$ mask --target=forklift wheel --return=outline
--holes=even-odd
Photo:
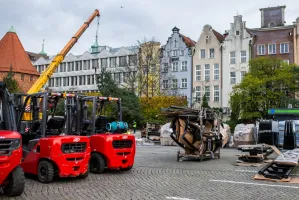
[[[129,167],[120,169],[123,171],[129,171],[134,167],[132,166]]]
[[[44,160],[42,161],[40,161],[38,167],[38,180],[43,183],[49,183],[53,181],[55,172],[54,170],[54,166],[53,165],[50,161]]]
[[[98,174],[103,173],[105,169],[105,160],[102,155],[95,153],[96,154],[92,154],[90,160],[89,167],[90,165],[90,172]]]
[[[23,193],[25,185],[25,178],[23,170],[20,166],[17,166],[11,173],[8,178],[8,183],[3,189],[4,194],[11,197],[13,196],[17,196]]]

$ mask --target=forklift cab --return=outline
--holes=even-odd
[[[73,104],[76,111],[75,116],[76,120],[76,130],[82,135],[89,136],[92,150],[89,164],[91,173],[103,173],[105,169],[110,169],[131,170],[133,166],[136,149],[135,138],[133,135],[124,135],[128,129],[128,124],[122,121],[122,113],[121,98],[90,96],[77,96],[76,100]],[[108,118],[103,115],[104,106],[111,102],[117,103],[118,121],[109,122]],[[91,111],[87,108],[92,108]]]
[[[64,98],[64,93],[55,93],[41,92],[27,95],[21,105],[16,105],[14,106],[20,110],[16,111],[18,129],[26,129],[22,132],[23,142],[23,158],[22,167],[26,173],[37,175],[40,182],[45,183],[53,182],[52,181],[55,175],[62,177],[68,177],[70,176],[84,178],[88,177],[88,163],[90,155],[90,143],[88,137],[76,136],[66,136],[63,134],[65,129],[65,116],[55,116],[56,107],[59,100]],[[22,117],[27,106],[27,113],[31,113],[31,120],[27,120]],[[42,117],[40,118],[39,114],[41,111]],[[15,102],[21,103],[20,100]],[[30,109],[28,105],[30,101]]]
[[[5,195],[10,196],[15,196],[19,195],[23,192],[25,185],[25,179],[23,170],[20,165],[22,157],[22,152],[21,135],[17,132],[15,116],[14,110],[14,106],[10,95],[4,83],[0,81],[0,189],[2,189]]]
[[[55,113],[57,104],[59,99],[63,98],[63,93],[54,93],[42,92],[28,95],[22,94],[15,94],[16,104],[15,104],[17,120],[17,126],[21,133],[23,137],[23,144],[26,150],[26,146],[30,152],[31,148],[35,145],[30,143],[36,143],[36,139],[55,135],[59,135],[62,133],[65,123],[64,117],[55,117]],[[31,120],[24,120],[23,116],[25,112],[30,113],[31,117],[30,116]]]
[[[82,126],[79,127],[83,134],[87,135],[96,134],[101,134],[108,133],[119,134],[126,133],[128,129],[128,124],[122,121],[122,112],[121,99],[119,98],[107,97],[87,96],[83,96],[79,98],[78,105],[79,108],[82,112],[82,116],[78,116],[82,119],[81,123],[77,123]],[[116,102],[117,106],[118,117],[118,121],[109,122],[107,117],[103,115],[104,105],[111,102]],[[92,107],[91,113],[88,112],[88,106]]]

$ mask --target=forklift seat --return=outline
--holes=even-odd
[[[106,131],[106,125],[108,122],[108,120],[106,116],[98,116],[95,123],[95,129],[96,133],[105,133]]]
[[[53,117],[49,119],[47,123],[47,129],[59,129],[63,128],[65,121],[65,119],[61,117]]]
[[[49,135],[54,135],[58,134],[57,135],[61,134],[63,128],[65,124],[65,119],[62,117],[53,117],[49,119],[47,123],[46,134]]]
[[[38,121],[34,121],[31,126],[31,132],[38,132],[36,131],[40,128],[41,122],[37,120]]]

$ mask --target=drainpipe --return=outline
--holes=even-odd
[[[191,46],[191,88],[190,89],[191,93],[191,97],[190,100],[191,98],[190,108],[192,108],[193,96],[193,59],[195,48],[193,49]]]
[[[221,69],[220,74],[221,79],[220,84],[221,95],[219,96],[221,96],[220,100],[219,104],[220,102],[220,107],[224,106],[222,105],[223,93],[223,45],[220,46],[221,57],[220,66],[221,64],[220,71]]]

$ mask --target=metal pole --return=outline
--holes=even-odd
[[[43,95],[43,101],[42,116],[41,131],[41,136],[43,139],[46,135],[46,131],[47,117],[48,99],[48,93],[47,93]]]
[[[119,120],[122,121],[122,109],[121,100],[119,97],[118,104],[118,108],[119,116]]]
[[[95,133],[95,126],[96,118],[95,120],[96,116],[96,110],[97,104],[96,97],[92,97],[92,107],[93,105],[92,110],[92,133]]]

